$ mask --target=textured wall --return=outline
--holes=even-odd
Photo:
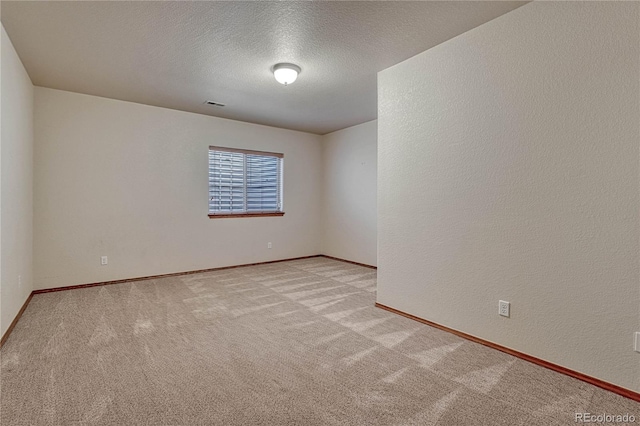
[[[2,26],[0,45],[1,57],[0,61],[1,71],[1,107],[0,183],[1,187],[0,208],[0,335],[3,335],[32,290],[33,187],[33,106],[34,88],[6,32]]]
[[[44,288],[233,265],[318,254],[320,250],[320,222],[321,148],[319,136],[114,100],[36,87],[35,139],[35,288]],[[209,219],[207,215],[207,152],[209,144],[284,153],[284,217]],[[100,266],[100,255],[109,256],[108,266]],[[267,249],[267,242],[273,242],[273,249]]]
[[[377,207],[376,203],[377,183],[377,121],[371,121],[323,136],[322,148],[323,156],[322,247],[323,254],[371,265],[377,265]]]
[[[378,302],[640,392],[640,353],[633,352],[632,333],[640,330],[639,221],[639,50],[638,3],[534,2],[379,73]],[[508,320],[497,315],[498,299],[512,302],[512,317]]]

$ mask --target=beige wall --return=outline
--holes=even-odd
[[[377,216],[376,207],[377,143],[377,125],[376,120],[331,133],[323,136],[323,186],[322,217],[323,221],[322,232],[322,253],[328,255],[370,265],[377,265]]]
[[[633,352],[633,333],[640,330],[639,219],[639,3],[608,2],[533,2],[379,73],[378,302],[640,392],[640,353]],[[497,315],[499,298],[512,302],[510,320]]]
[[[37,87],[35,91],[36,106],[35,129],[35,285],[38,289],[241,264],[320,254],[321,141],[319,136],[172,110]],[[284,217],[215,219],[207,218],[207,152],[209,144],[284,153],[284,209],[286,213]],[[108,255],[109,265],[100,266],[101,255]],[[267,242],[272,242],[273,248],[267,249]]]
[[[0,335],[3,335],[32,290],[33,193],[33,108],[34,88],[3,26],[0,41],[0,73],[1,77],[0,100],[1,105],[0,164],[0,310]]]

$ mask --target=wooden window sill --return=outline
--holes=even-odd
[[[210,214],[208,215],[210,219],[227,218],[236,218],[259,217],[271,217],[282,216],[286,213],[282,212],[270,212],[268,213],[246,213],[224,214]]]

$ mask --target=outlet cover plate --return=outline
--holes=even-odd
[[[635,351],[640,353],[640,332],[635,332],[634,345],[634,349]]]
[[[505,317],[510,317],[510,302],[509,302],[501,300],[499,302],[499,315]]]

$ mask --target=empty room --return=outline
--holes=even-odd
[[[640,424],[640,2],[604,1],[0,1],[0,425],[499,425]]]

